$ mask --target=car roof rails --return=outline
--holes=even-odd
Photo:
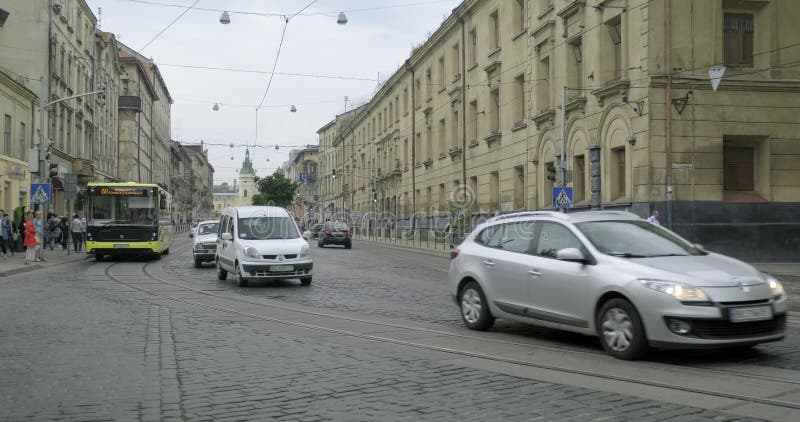
[[[556,211],[523,211],[521,212],[517,212],[499,215],[491,218],[489,221],[496,221],[527,216],[532,217],[552,217],[564,219],[569,219],[568,214]]]

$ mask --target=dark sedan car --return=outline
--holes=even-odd
[[[310,230],[309,230],[312,236],[312,238],[318,238],[321,230],[322,230],[323,225],[322,223],[318,223],[311,226]]]
[[[352,244],[349,226],[345,223],[341,222],[326,222],[319,233],[318,247],[322,247],[333,244],[342,245],[347,249],[351,248]]]

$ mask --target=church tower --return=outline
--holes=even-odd
[[[257,188],[254,179],[256,175],[251,162],[249,153],[249,149],[247,149],[244,161],[239,172],[239,182],[237,192],[237,206],[247,206],[252,205],[252,196],[257,192]]]

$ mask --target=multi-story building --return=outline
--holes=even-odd
[[[119,46],[113,33],[97,31],[95,39],[96,77],[98,87],[103,87],[105,92],[98,102],[95,121],[96,125],[95,134],[95,140],[90,147],[91,167],[94,181],[114,181],[121,180],[118,176],[118,144],[117,140],[119,132],[118,102],[121,88],[121,77],[123,69],[119,59]]]
[[[800,33],[791,28],[800,15],[800,7],[792,2],[723,0],[648,1],[522,0],[465,0],[436,31],[344,126],[339,118],[320,129],[321,163],[326,178],[334,168],[343,176],[320,184],[327,205],[358,211],[425,228],[442,224],[456,212],[479,218],[497,212],[552,208],[554,187],[569,186],[573,191],[573,209],[626,209],[644,216],[654,209],[661,210],[662,222],[681,234],[714,250],[757,259],[797,259],[800,200],[800,139],[798,132]],[[714,72],[724,66],[722,81],[711,81]]]
[[[193,178],[191,160],[188,154],[181,144],[175,141],[171,141],[170,158],[170,176],[168,188],[172,195],[173,207],[173,218],[181,224],[188,221],[188,217],[193,209],[196,209],[192,202],[192,192],[190,188],[190,183]]]
[[[124,71],[121,82],[121,96],[119,100],[119,111],[120,177],[125,180],[166,184],[171,176],[168,166],[170,158],[170,114],[172,99],[157,66],[139,53],[120,43],[120,61],[123,65]]]
[[[14,208],[28,205],[29,185],[30,181],[28,160],[31,155],[29,150],[33,147],[35,112],[39,106],[38,98],[35,93],[28,89],[23,78],[4,71],[0,67],[0,120],[0,173],[0,208],[12,215]],[[34,166],[38,164],[34,158]]]
[[[316,203],[319,197],[316,180],[317,182],[319,155],[319,147],[310,145],[305,148],[296,152],[289,164],[289,169],[286,173],[288,179],[297,184],[297,188],[295,192],[295,197],[291,206],[293,214],[298,218],[308,219],[313,218],[316,213]]]
[[[183,147],[189,157],[189,164],[191,168],[192,177],[187,185],[192,195],[191,203],[193,208],[187,218],[190,219],[196,218],[203,219],[213,216],[213,176],[214,170],[208,159],[208,151],[202,142],[197,145],[183,145]]]
[[[36,178],[52,180],[54,192],[50,210],[62,214],[71,209],[73,199],[80,183],[85,183],[92,178],[92,151],[98,126],[96,115],[102,112],[95,96],[78,96],[97,90],[95,41],[96,19],[85,0],[35,0],[26,2],[12,2],[4,5],[9,13],[7,24],[1,29],[3,41],[0,45],[0,56],[4,67],[16,74],[25,76],[25,87],[37,93],[46,105],[46,118],[41,133],[44,145],[50,151],[48,165],[44,175],[40,175]],[[108,130],[112,122],[108,120],[104,129]]]

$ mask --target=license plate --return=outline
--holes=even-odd
[[[773,314],[771,306],[760,306],[756,307],[750,307],[734,308],[730,309],[730,320],[733,322],[739,322],[763,320],[767,320],[772,318]]]
[[[129,248],[131,246],[128,244],[114,244],[114,248],[117,249]]]
[[[294,267],[291,265],[277,265],[273,266],[270,266],[269,268],[271,272],[286,272],[293,271]]]

